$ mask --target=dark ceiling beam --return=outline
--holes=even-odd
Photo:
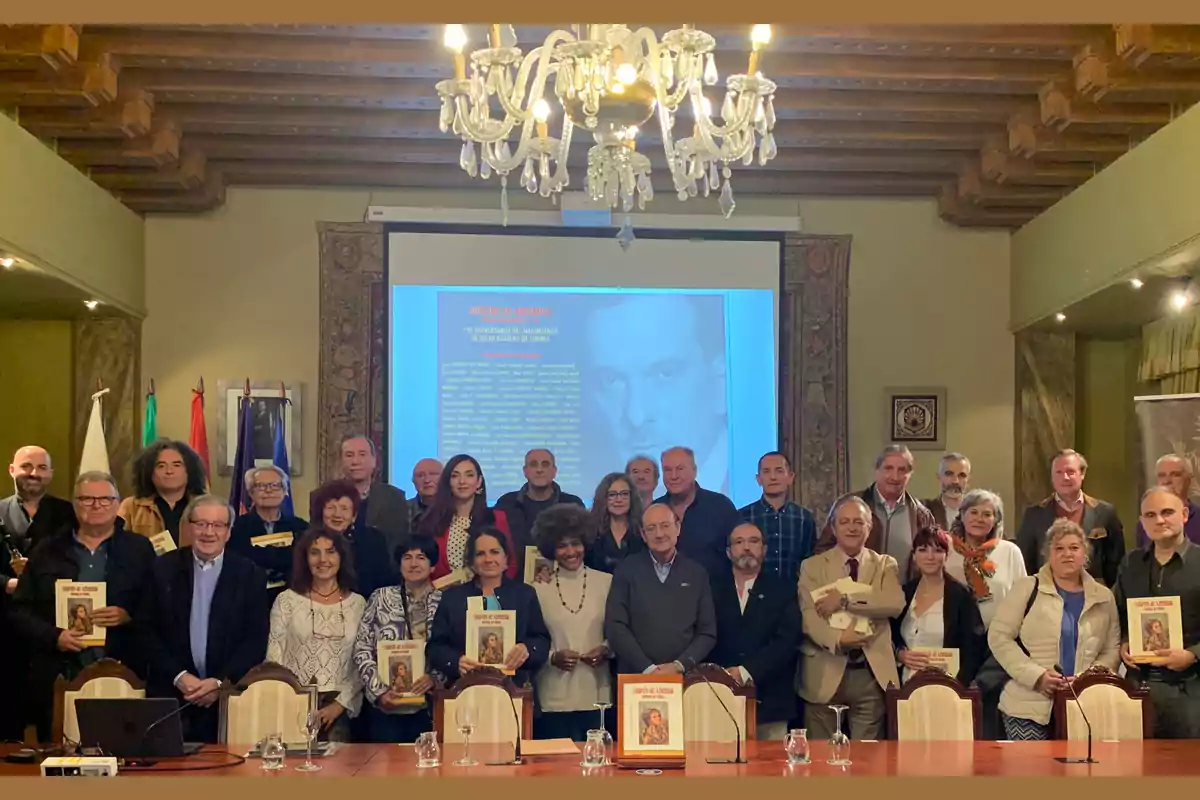
[[[0,71],[45,68],[56,71],[75,63],[79,55],[79,33],[75,26],[62,24],[52,25],[12,25],[0,26]]]

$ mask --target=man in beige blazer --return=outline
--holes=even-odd
[[[798,588],[803,628],[797,693],[806,701],[805,723],[813,739],[827,739],[834,730],[836,716],[826,705],[847,705],[851,739],[883,739],[886,686],[900,685],[889,620],[902,612],[906,601],[899,581],[897,560],[864,547],[872,526],[872,511],[859,495],[846,495],[836,503],[829,516],[836,543],[833,548],[802,562]],[[830,623],[829,617],[841,610],[870,620],[871,633],[835,629]],[[835,590],[814,602],[812,592],[847,576],[869,588],[846,596]]]

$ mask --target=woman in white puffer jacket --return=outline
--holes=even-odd
[[[1070,519],[1058,519],[1047,532],[1045,564],[1036,575],[1017,581],[997,609],[988,631],[988,644],[997,661],[1011,678],[1002,691],[999,704],[1006,736],[1009,740],[1050,739],[1050,720],[1054,693],[1087,669],[1097,664],[1115,671],[1119,664],[1120,632],[1118,611],[1111,591],[1086,573],[1091,547],[1081,528]],[[1032,605],[1028,605],[1032,591],[1037,593]]]

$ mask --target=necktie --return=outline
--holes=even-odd
[[[858,573],[859,563],[857,558],[850,558],[846,561],[847,565],[849,577],[854,581],[858,581]]]

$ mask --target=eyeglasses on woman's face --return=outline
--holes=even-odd
[[[629,499],[632,493],[627,489],[623,490],[611,490],[607,492],[606,496],[608,500]]]

